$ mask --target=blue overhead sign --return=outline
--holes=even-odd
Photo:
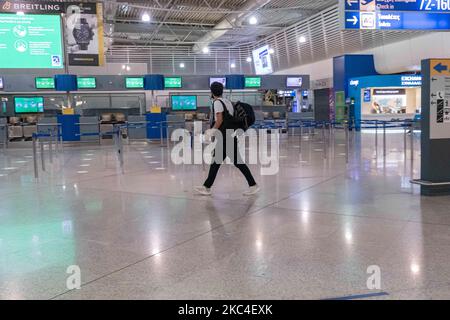
[[[379,12],[345,12],[345,29],[378,30],[446,30],[450,29],[450,14],[434,13],[425,14],[418,12],[397,12],[393,11]]]
[[[371,30],[450,30],[450,0],[341,0],[345,3],[344,20],[344,29]]]
[[[350,11],[378,11],[376,10],[385,11],[410,11],[433,12],[450,12],[450,0],[411,0],[407,1],[403,0],[344,0],[345,4],[345,10]]]

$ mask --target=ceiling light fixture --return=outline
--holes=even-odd
[[[184,63],[180,63],[179,67],[181,68],[185,68],[185,64]]]
[[[256,25],[258,23],[258,19],[254,16],[251,16],[249,20],[249,24],[252,25]]]
[[[246,60],[249,64],[250,63],[252,62],[252,58],[251,57],[247,57]]]
[[[231,63],[230,66],[232,69],[236,68],[236,64],[235,63]]]
[[[274,52],[275,52],[273,48],[270,48],[269,50],[269,54],[274,54]]]
[[[151,18],[150,20],[150,15],[148,13],[144,13],[142,16],[142,21],[145,22],[150,22]]]
[[[305,43],[306,41],[306,37],[302,36],[299,37],[299,42],[301,43]]]
[[[202,50],[202,51],[204,54],[208,54],[210,51],[208,47],[204,47]]]

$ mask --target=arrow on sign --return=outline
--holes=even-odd
[[[349,22],[353,22],[353,25],[356,25],[358,23],[358,19],[357,16],[352,16],[352,19],[348,19],[345,21]]]
[[[431,80],[432,80],[432,82],[439,80],[438,79],[433,77]]]
[[[347,0],[348,7],[349,5],[350,7],[354,4],[357,4],[358,2],[358,0]]]
[[[444,65],[441,64],[443,63],[439,63],[439,64],[434,67],[434,68],[437,72],[442,73],[442,71],[444,71],[448,70],[448,66]]]
[[[432,92],[431,97],[433,97],[433,98],[437,96],[437,95],[433,93]]]

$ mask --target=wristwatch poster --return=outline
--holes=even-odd
[[[76,24],[74,29],[73,30],[73,35],[81,51],[87,51],[88,49],[89,44],[93,39],[94,33],[92,29],[89,25],[86,19],[87,18],[80,18],[78,22]]]

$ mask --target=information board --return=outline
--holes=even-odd
[[[78,89],[96,89],[96,78],[94,77],[81,77],[77,78]]]
[[[165,88],[182,88],[182,78],[180,77],[165,77],[164,80],[164,84]]]
[[[261,86],[261,77],[245,77],[245,88],[260,88]]]
[[[143,89],[144,87],[144,78],[140,77],[127,77],[126,80],[126,88],[129,89]]]
[[[450,30],[450,1],[446,0],[412,0],[408,1],[402,0],[347,0],[342,2],[344,5],[343,13],[344,29],[372,30]]]
[[[35,85],[36,89],[55,89],[55,81],[53,77],[41,78],[37,77],[39,78],[35,78]]]
[[[26,14],[22,15],[6,13],[0,13],[0,69],[5,68],[63,68],[63,53],[61,27],[60,15],[42,15]]]
[[[430,82],[430,139],[450,139],[450,63],[450,59],[442,60],[438,59],[434,59],[430,61],[431,75]]]

